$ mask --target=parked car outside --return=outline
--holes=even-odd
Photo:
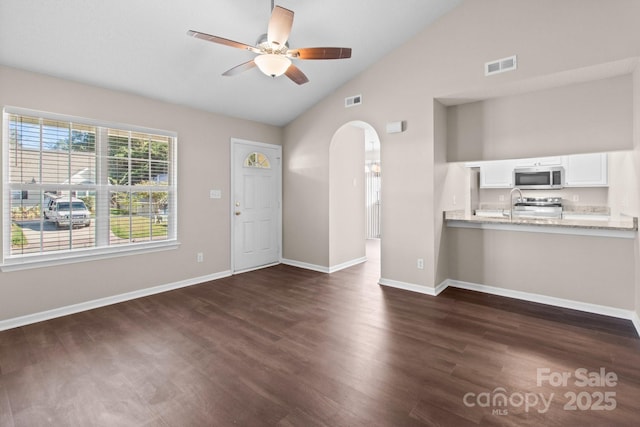
[[[84,226],[89,226],[91,222],[91,214],[84,202],[80,199],[74,198],[57,198],[50,201],[44,214],[45,218],[52,222],[55,222],[57,227]]]
[[[59,197],[54,195],[49,195],[51,194],[47,193],[44,201],[43,206],[42,212],[45,219],[49,219],[49,214],[52,208],[54,203]]]

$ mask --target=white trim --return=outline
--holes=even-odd
[[[234,270],[235,260],[235,226],[234,228],[235,208],[234,204],[235,196],[235,177],[236,167],[234,161],[236,147],[242,145],[249,147],[257,148],[272,149],[277,151],[278,158],[277,165],[272,169],[277,171],[277,193],[278,201],[277,224],[277,231],[278,259],[282,259],[282,232],[283,228],[282,223],[282,202],[283,198],[282,189],[282,146],[280,145],[253,141],[232,137],[230,139],[230,192],[229,196],[230,218],[230,239],[229,243],[230,253],[230,269],[234,274],[241,272]],[[249,271],[253,268],[241,270],[243,272]],[[265,266],[258,266],[255,268],[261,268]]]
[[[199,277],[198,277],[167,284],[102,298],[45,311],[32,314],[4,320],[0,320],[0,331],[23,326],[72,314],[135,299],[152,295],[207,282],[231,276],[230,270]]]
[[[362,257],[360,258],[355,259],[333,266],[329,267],[328,271],[329,273],[333,273],[353,266],[363,263],[367,261],[367,257]]]
[[[268,264],[253,267],[241,270],[237,270],[232,272],[233,275],[254,271],[270,267],[275,266],[280,264],[280,262],[276,262]]]
[[[177,132],[164,129],[153,128],[135,125],[127,123],[94,119],[78,116],[50,112],[11,106],[5,106],[3,110],[5,113],[26,116],[37,116],[52,120],[60,121],[99,127],[106,127],[110,128],[117,127],[125,127],[127,131],[143,133],[151,133],[156,135],[177,138]]]
[[[0,212],[1,223],[0,228],[3,235],[0,243],[2,246],[2,260],[3,262],[10,253],[11,249],[11,224],[10,201],[11,193],[9,184],[10,178],[8,161],[10,149],[9,148],[9,121],[7,118],[7,110],[5,106],[2,116],[2,147],[0,147],[2,154],[2,160],[0,164],[2,168],[2,187],[3,195],[1,196],[3,209]]]
[[[447,286],[463,289],[470,290],[532,302],[576,310],[618,318],[632,320],[634,311],[607,306],[565,299],[527,292],[519,291],[473,283],[448,279]]]
[[[461,281],[447,279],[434,288],[430,288],[415,284],[387,279],[381,277],[378,282],[381,285],[415,292],[431,296],[437,296],[448,287],[464,289],[560,307],[629,320],[631,320],[639,336],[640,334],[640,316],[634,311],[558,298]],[[217,273],[126,293],[62,307],[50,310],[0,321],[0,331],[6,330],[81,312],[122,302],[161,293],[231,276],[231,270]],[[328,273],[329,268],[291,260],[282,259],[283,264],[324,273]]]
[[[434,288],[429,287],[415,284],[387,279],[381,277],[378,282],[378,284],[385,286],[406,290],[415,292],[431,296],[436,296],[442,292],[446,287],[446,281],[442,283]]]
[[[38,268],[105,259],[177,249],[180,245],[179,241],[170,241],[165,241],[123,245],[120,247],[114,246],[86,249],[88,250],[81,249],[34,255],[31,257],[28,255],[7,259],[0,266],[0,271],[6,272]]]
[[[355,259],[338,265],[329,267],[312,264],[294,260],[288,259],[282,259],[280,263],[287,265],[305,269],[319,272],[327,274],[334,273],[341,270],[363,263],[367,261],[366,256],[361,258]]]
[[[637,312],[633,312],[632,314],[632,318],[631,319],[635,327],[637,333],[640,337],[640,318]]]
[[[606,237],[634,239],[639,232],[627,229],[622,229],[590,228],[543,224],[539,225],[529,225],[520,223],[516,224],[504,223],[474,222],[463,220],[446,220],[447,227],[509,231],[538,233],[557,234],[587,236]]]
[[[281,259],[282,264],[314,271],[327,274],[330,273],[329,268],[324,266],[317,265],[289,259]]]
[[[80,117],[9,106],[4,106],[2,116],[3,126],[2,149],[3,203],[2,218],[4,223],[0,228],[3,232],[2,245],[2,259],[0,263],[0,270],[4,272],[36,268],[116,257],[126,255],[176,249],[179,245],[177,238],[177,223],[178,219],[177,148],[178,141],[176,132]],[[33,189],[39,193],[42,203],[43,192],[49,185],[41,183],[35,183],[26,187],[24,183],[10,183],[8,161],[9,157],[8,130],[9,125],[6,119],[10,114],[37,118],[49,120],[87,125],[96,127],[96,150],[94,155],[96,163],[96,183],[87,186],[59,183],[58,188],[67,191],[78,190],[96,192],[96,199],[95,240],[92,247],[84,249],[75,249],[55,251],[46,251],[41,247],[39,253],[11,255],[11,225],[9,209],[11,205],[9,198],[13,188]],[[109,245],[109,230],[107,221],[99,219],[109,215],[107,200],[109,191],[129,191],[133,187],[123,185],[107,186],[107,173],[103,163],[107,158],[106,154],[108,143],[106,136],[108,128],[131,132],[146,133],[171,138],[169,145],[168,175],[170,179],[169,186],[144,185],[141,190],[167,192],[170,198],[167,239],[137,243],[126,243],[119,245]],[[41,157],[43,148],[39,147]]]
[[[437,296],[448,287],[463,289],[512,298],[530,302],[540,303],[552,306],[565,308],[627,320],[631,320],[639,336],[640,336],[640,317],[635,311],[559,298],[543,295],[495,287],[479,284],[449,279],[445,280],[433,289],[418,285],[386,279],[380,278],[378,284],[398,288],[432,296]]]

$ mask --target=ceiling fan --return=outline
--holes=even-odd
[[[236,66],[226,71],[222,76],[232,76],[248,70],[256,66],[265,74],[272,77],[276,77],[284,74],[294,82],[301,85],[309,81],[305,74],[291,62],[291,58],[305,60],[342,59],[351,57],[351,48],[331,47],[315,47],[290,49],[287,41],[293,24],[294,12],[279,6],[274,6],[272,0],[271,5],[272,12],[268,25],[267,33],[262,35],[254,46],[212,35],[192,30],[186,32],[189,36],[220,44],[253,52],[258,54],[255,58],[242,64]]]

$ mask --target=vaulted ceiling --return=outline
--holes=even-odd
[[[58,1],[36,0],[1,0],[0,5],[0,64],[145,96],[203,110],[280,126],[287,124],[303,112],[455,7],[462,0],[278,0],[275,4],[295,11],[294,23],[289,42],[291,48],[325,46],[350,47],[354,50],[350,59],[318,61],[293,60],[309,79],[309,83],[298,86],[284,76],[272,79],[255,68],[236,76],[224,77],[223,72],[254,57],[253,53],[189,37],[185,34],[191,29],[254,45],[258,37],[265,32],[271,11],[271,0],[70,0]]]

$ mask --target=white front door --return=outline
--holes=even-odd
[[[281,146],[232,139],[232,212],[232,272],[240,272],[278,263],[280,259],[281,235]]]

